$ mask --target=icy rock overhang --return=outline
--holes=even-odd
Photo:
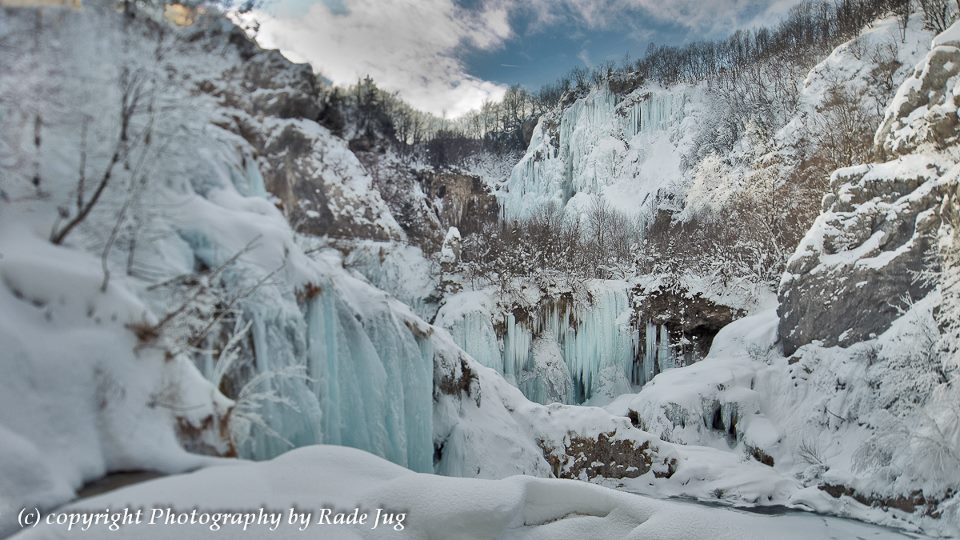
[[[957,145],[958,136],[957,107],[960,102],[960,28],[956,24],[934,40],[932,49],[896,94],[875,137],[877,153],[891,161],[838,170],[831,179],[831,192],[824,197],[824,209],[791,258],[779,289],[780,334],[786,355],[793,354],[799,347],[817,340],[826,346],[846,346],[874,337],[885,331],[900,314],[906,302],[924,297],[934,286],[917,277],[923,269],[937,260],[937,233],[940,228],[945,185],[953,181],[960,151]]]

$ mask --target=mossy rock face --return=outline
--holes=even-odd
[[[946,492],[942,498],[930,497],[926,495],[920,489],[907,495],[885,497],[874,494],[861,493],[849,486],[840,484],[821,484],[816,487],[822,491],[835,498],[849,497],[866,506],[897,510],[910,514],[918,513],[935,518],[941,517],[941,513],[938,508],[942,502],[952,497],[955,492],[951,490]]]
[[[609,479],[636,478],[649,472],[656,462],[661,461],[663,466],[653,472],[657,478],[669,478],[676,471],[676,459],[659,457],[648,441],[641,442],[625,438],[616,438],[616,431],[608,433],[600,433],[596,438],[572,435],[564,448],[560,449],[550,448],[544,441],[539,442],[545,457],[557,478],[572,479],[585,479],[604,478]]]

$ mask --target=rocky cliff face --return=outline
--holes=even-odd
[[[406,235],[408,242],[421,248],[427,253],[439,251],[445,234],[450,227],[462,228],[465,233],[480,229],[486,224],[496,222],[499,216],[499,207],[496,199],[479,176],[460,172],[426,169],[409,164],[389,153],[362,152],[357,154],[373,178],[373,185]]]
[[[846,346],[874,337],[888,328],[910,302],[922,298],[936,286],[935,280],[923,278],[938,269],[942,258],[937,239],[945,214],[955,213],[955,198],[945,197],[956,182],[958,146],[957,106],[960,102],[958,80],[960,73],[960,33],[956,26],[936,39],[932,51],[900,89],[888,109],[875,138],[876,153],[889,161],[839,170],[831,178],[831,192],[824,197],[823,211],[790,260],[779,290],[780,333],[786,355],[792,354],[801,346],[818,340],[827,346]]]
[[[714,338],[721,329],[735,320],[743,317],[747,311],[719,303],[715,300],[706,297],[700,292],[692,293],[683,289],[666,287],[649,289],[641,285],[633,289],[634,301],[634,311],[637,324],[650,323],[656,327],[666,327],[676,356],[677,366],[689,365],[706,357]]]
[[[221,73],[215,68],[197,83],[197,91],[212,97],[226,110],[218,125],[240,136],[254,148],[258,162],[250,167],[260,170],[267,191],[275,197],[274,203],[282,210],[298,232],[320,236],[384,240],[402,239],[405,235],[377,191],[370,176],[345,141],[335,136],[318,122],[321,116],[320,89],[309,65],[291,63],[277,51],[262,50],[247,38],[239,27],[202,21],[186,31],[186,41],[208,48],[227,39],[239,61]]]

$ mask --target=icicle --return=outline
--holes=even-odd
[[[303,321],[298,311],[284,309],[280,306],[250,302],[245,308],[245,316],[252,322],[251,331],[252,348],[256,372],[265,377],[257,387],[251,390],[256,393],[271,392],[283,398],[287,403],[263,402],[258,413],[266,424],[282,438],[254,429],[254,435],[239,449],[242,455],[256,459],[267,459],[283,453],[293,447],[316,444],[324,441],[321,422],[322,414],[316,395],[303,379],[291,376],[283,371],[303,365],[296,349],[302,346],[304,337]]]
[[[482,363],[500,372],[504,378],[522,390],[532,400],[541,402],[557,400],[562,395],[567,403],[579,403],[599,394],[609,396],[630,391],[632,380],[649,380],[641,373],[634,373],[634,360],[640,348],[640,332],[630,323],[631,307],[625,286],[603,283],[591,288],[592,302],[573,305],[567,302],[545,303],[541,308],[528,310],[522,322],[512,313],[503,314],[502,346],[498,347],[492,321],[482,310],[459,317],[447,327],[454,341]],[[656,327],[646,335],[655,341],[645,349],[652,352],[649,363],[656,358]],[[565,369],[560,368],[557,357],[561,359]],[[561,384],[561,374],[568,379]]]
[[[349,306],[333,293],[324,292],[309,301],[307,313],[307,363],[315,394],[322,406],[323,438],[325,442],[360,448],[418,471],[432,471],[432,353],[389,313],[380,314],[366,327],[358,322]]]
[[[472,357],[483,365],[495,370],[499,373],[504,374],[504,360],[505,354],[501,349],[495,331],[487,314],[481,311],[475,311],[467,313],[447,328],[455,342]]]
[[[656,372],[657,346],[657,326],[651,322],[647,322],[645,333],[645,353],[643,365],[643,372],[642,385],[652,380]]]
[[[658,359],[661,372],[675,367],[675,362],[672,349],[670,343],[670,336],[666,325],[661,325],[660,328]]]
[[[505,318],[506,333],[504,337],[503,360],[503,374],[506,380],[517,387],[520,377],[520,370],[528,363],[532,341],[532,333],[530,329],[518,324],[513,313],[508,313]]]

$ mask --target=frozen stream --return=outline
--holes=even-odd
[[[773,539],[782,533],[802,531],[805,536],[812,539],[851,540],[887,540],[926,539],[935,538],[923,534],[910,532],[895,528],[876,525],[851,519],[825,515],[779,505],[748,507],[732,507],[728,505],[686,497],[670,497],[670,501],[692,506],[707,507],[742,515],[759,516],[765,521],[769,520],[769,529],[764,528],[761,532],[768,532]]]

